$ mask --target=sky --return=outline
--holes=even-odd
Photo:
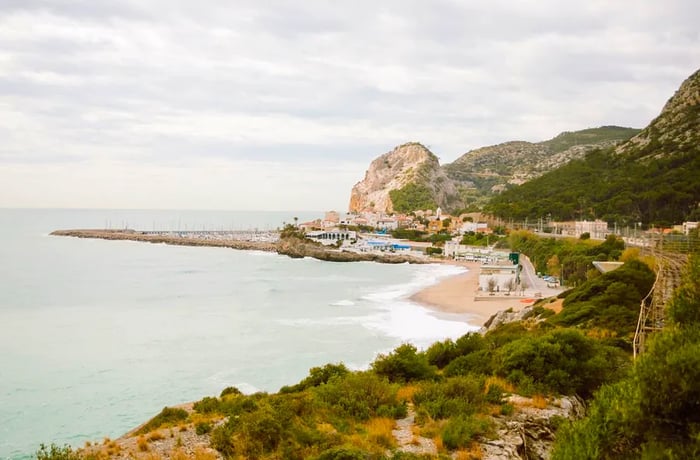
[[[564,131],[607,125],[642,127],[654,118],[683,80],[700,67],[700,2],[693,0],[638,1],[492,0],[487,2],[436,0],[338,1],[0,0],[0,207],[271,210],[346,210],[352,185],[362,179],[370,160],[407,141],[418,141],[429,147],[445,164],[474,148],[513,140],[542,141]]]

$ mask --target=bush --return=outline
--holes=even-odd
[[[483,379],[469,376],[451,378],[441,382],[433,383],[424,383],[414,396],[416,407],[434,419],[443,419],[462,414],[469,414],[475,412],[482,406],[484,401],[483,386]]]
[[[602,383],[612,381],[621,376],[622,372],[629,361],[622,351],[601,344],[595,340],[584,336],[581,332],[571,329],[557,329],[538,337],[525,337],[509,343],[499,350],[497,373],[516,384],[525,384],[534,383],[536,390],[566,394],[579,394],[585,397],[590,396]]]
[[[369,454],[363,451],[353,447],[335,447],[322,452],[317,458],[317,460],[366,460],[370,458]]]
[[[159,428],[165,425],[172,425],[185,420],[188,418],[188,413],[186,410],[179,408],[173,408],[165,407],[161,412],[150,420],[135,433],[138,434],[144,434]]]
[[[350,372],[342,362],[337,364],[327,364],[321,367],[314,367],[309,370],[309,375],[296,385],[282,387],[279,393],[287,393],[303,391],[308,388],[315,387],[326,383],[334,377],[342,377],[346,375]]]
[[[466,447],[479,435],[485,434],[490,429],[490,423],[486,420],[471,416],[460,415],[449,420],[442,433],[442,439],[445,446],[449,449],[456,449]]]
[[[67,445],[61,447],[52,443],[49,447],[42,443],[39,450],[35,453],[37,460],[80,460],[80,455]]]
[[[221,402],[218,398],[210,397],[206,397],[201,400],[194,403],[193,407],[195,411],[205,414],[213,413],[217,413],[221,411]]]
[[[367,420],[372,417],[378,416],[381,407],[382,415],[387,415],[387,412],[400,411],[396,406],[403,406],[396,397],[397,387],[386,380],[369,372],[350,373],[343,378],[337,377],[333,378],[326,384],[313,389],[319,402],[325,405],[327,409],[339,416],[359,420]]]
[[[203,435],[208,433],[212,431],[212,427],[211,423],[207,422],[200,422],[196,424],[195,425],[195,431],[197,435]]]
[[[405,344],[396,348],[393,352],[388,355],[379,355],[372,365],[372,368],[376,374],[387,377],[391,382],[406,382],[414,380],[422,380],[435,378],[437,369],[429,363],[426,355],[417,353],[416,347],[410,344]]]
[[[221,392],[220,397],[223,398],[226,396],[231,395],[242,395],[242,393],[238,388],[231,386],[227,387]]]
[[[462,376],[470,374],[479,374],[486,375],[491,374],[493,370],[492,359],[492,353],[488,350],[479,350],[481,351],[471,353],[467,355],[460,356],[449,363],[444,370],[444,374],[449,377],[454,376]]]

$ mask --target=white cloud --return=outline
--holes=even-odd
[[[609,2],[598,0],[580,3],[545,1],[514,2],[496,0],[485,3],[456,1],[322,2],[193,2],[167,1],[125,1],[79,2],[7,1],[0,12],[0,180],[11,193],[0,195],[0,206],[30,206],[270,209],[335,207],[346,204],[351,184],[360,179],[370,159],[409,139],[425,142],[447,162],[474,147],[516,139],[539,141],[563,131],[607,124],[642,126],[653,118],[678,85],[700,63],[700,33],[696,24],[700,6],[691,0],[668,1],[661,5],[631,1]],[[78,183],[100,193],[79,193]],[[195,191],[174,184],[196,184]],[[263,188],[251,195],[258,182]]]

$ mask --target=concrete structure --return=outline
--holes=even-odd
[[[325,245],[330,245],[335,244],[339,241],[354,240],[357,238],[356,232],[352,231],[330,230],[332,231],[314,231],[306,233],[306,237],[313,240],[321,243]]]
[[[575,236],[580,237],[584,233],[589,233],[592,239],[605,239],[608,233],[608,227],[607,222],[596,219],[595,221],[575,221]]]

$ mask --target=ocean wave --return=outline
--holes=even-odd
[[[339,300],[341,301],[337,301],[330,304],[332,306],[354,306],[355,304],[353,301],[349,300]]]

